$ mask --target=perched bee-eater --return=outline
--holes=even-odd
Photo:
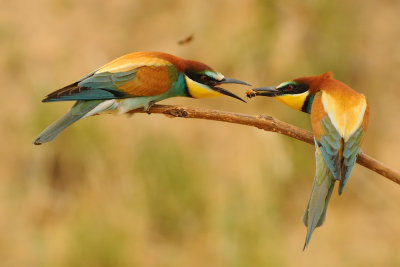
[[[308,227],[304,248],[308,245],[314,229],[322,225],[325,219],[327,206],[336,180],[339,180],[338,194],[341,195],[356,161],[364,134],[367,130],[369,111],[369,107],[365,96],[355,91],[345,84],[333,78],[329,72],[318,76],[301,77],[283,83],[275,87],[264,87],[251,90],[247,93],[248,97],[253,97],[257,95],[274,97],[294,109],[311,114],[311,122],[314,135],[316,166],[316,172],[310,199],[306,210],[303,216],[303,222]]]
[[[77,101],[71,109],[63,116],[44,130],[33,142],[37,145],[51,141],[64,129],[80,119],[93,115],[112,112],[125,113],[131,110],[142,107],[147,111],[155,102],[172,97],[181,96],[185,97],[202,98],[220,96],[221,94],[230,96],[245,102],[244,100],[232,93],[217,86],[224,83],[249,84],[235,79],[226,78],[220,73],[215,71],[210,67],[202,63],[190,60],[186,60],[169,54],[158,52],[135,52],[118,58],[103,66],[79,80],[48,95],[42,102],[68,101]]]

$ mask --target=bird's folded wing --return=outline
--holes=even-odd
[[[156,64],[153,62],[144,62],[140,61],[127,64],[127,60],[121,60],[120,66],[117,61],[113,61],[111,67],[105,66],[81,79],[77,82],[60,89],[50,94],[43,100],[44,102],[53,101],[83,100],[110,99],[126,98],[138,96],[152,96],[164,93],[170,89],[173,83],[177,81],[178,77],[178,73],[175,67],[166,61],[159,62]]]
[[[322,156],[333,175],[336,180],[340,180],[339,193],[340,195],[349,177],[358,155],[361,142],[367,126],[369,109],[367,105],[359,105],[359,107],[361,119],[357,117],[352,118],[350,115],[355,116],[353,110],[348,114],[344,111],[340,111],[341,116],[340,119],[348,123],[334,123],[331,118],[338,118],[337,114],[330,114],[331,110],[336,110],[327,105],[334,106],[335,102],[329,103],[324,103],[321,96],[323,94],[319,94],[315,98],[311,115],[313,127],[313,131]],[[357,129],[355,130],[348,131],[356,126],[353,125],[356,123]],[[343,127],[338,129],[338,125],[343,125]],[[342,132],[346,134],[341,134]]]
[[[349,178],[351,172],[355,164],[358,154],[360,150],[360,146],[364,132],[363,128],[361,125],[356,132],[352,135],[350,137],[344,145],[343,154],[343,160],[341,173],[341,177],[339,187],[339,194],[341,194]]]
[[[331,122],[330,118],[325,115],[319,123],[321,131],[317,140],[317,144],[321,152],[322,156],[333,175],[335,179],[339,180],[340,178],[341,159],[340,155],[342,143],[341,144],[342,138],[339,133]]]
[[[311,113],[311,121],[316,144],[319,148],[322,156],[334,177],[336,179],[340,179],[340,152],[342,143],[341,142],[342,138],[341,136],[331,121],[330,118],[324,108],[321,98],[321,93],[318,93],[314,98]]]

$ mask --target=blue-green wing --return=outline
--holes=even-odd
[[[48,95],[42,102],[64,101],[87,100],[100,100],[115,99],[131,97],[128,93],[119,89],[119,87],[130,82],[136,77],[137,69],[133,69],[128,71],[112,73],[108,72],[96,73],[92,73],[77,82],[60,89]]]
[[[353,133],[347,141],[344,141],[343,139],[332,123],[329,117],[325,116],[320,122],[322,132],[317,143],[321,151],[322,156],[336,180],[340,180],[339,190],[339,194],[341,194],[348,180],[357,158],[360,149],[360,145],[364,132],[361,125],[358,130]]]
[[[326,163],[333,175],[336,180],[340,180],[341,164],[340,153],[342,138],[341,136],[332,123],[329,116],[325,116],[319,123],[321,127],[322,131],[318,140],[316,140],[317,144]]]
[[[308,245],[312,234],[315,228],[321,226],[325,220],[327,207],[334,187],[335,180],[326,162],[322,156],[320,148],[317,144],[317,142],[315,139],[316,153],[315,151],[316,163],[316,171],[312,189],[310,198],[308,204],[307,208],[304,213],[303,217],[303,221],[307,228],[307,233],[304,248]]]
[[[362,126],[360,126],[358,130],[354,132],[346,142],[344,142],[343,156],[343,160],[341,168],[341,176],[339,188],[339,194],[341,194],[349,178],[351,172],[355,164],[360,148],[361,141],[364,133]]]

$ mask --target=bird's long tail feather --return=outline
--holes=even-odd
[[[309,202],[307,208],[304,213],[303,217],[303,221],[307,228],[307,233],[303,250],[306,248],[311,238],[311,236],[315,228],[321,226],[325,220],[327,207],[334,187],[335,181],[334,177],[331,172],[324,160],[317,145],[316,148],[316,172],[314,180],[311,194]]]
[[[90,101],[80,101],[76,102],[74,106],[64,115],[40,133],[34,141],[33,143],[36,145],[39,145],[43,143],[51,141],[61,132],[66,128],[72,124],[80,119],[100,112],[105,110],[109,108],[113,103],[102,100],[92,100]]]

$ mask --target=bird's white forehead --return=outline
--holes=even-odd
[[[225,78],[223,74],[219,72],[217,72],[205,71],[204,74],[210,77],[211,77],[216,80],[219,81],[223,80]]]
[[[284,82],[278,85],[277,88],[280,88],[288,85],[289,84],[295,84],[295,82],[293,81],[288,81]]]

